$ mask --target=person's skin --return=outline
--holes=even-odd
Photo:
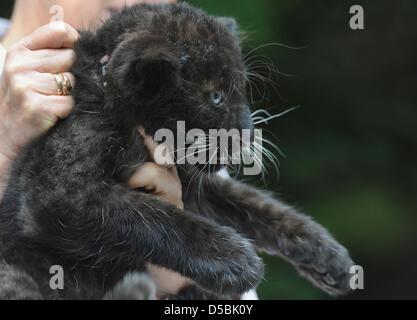
[[[77,30],[89,28],[93,29],[97,27],[114,12],[120,11],[125,6],[130,6],[139,2],[153,3],[162,2],[175,2],[175,0],[80,0],[16,0],[13,12],[10,31],[2,41],[2,44],[7,48],[32,32],[41,26],[46,24],[57,17],[62,13],[63,20]],[[54,9],[59,5],[63,10],[59,13]]]
[[[87,0],[16,0],[9,31],[0,43],[7,49],[7,56],[0,84],[0,199],[6,186],[10,168],[19,151],[29,142],[49,130],[60,119],[67,117],[73,109],[73,99],[68,96],[57,96],[57,85],[54,75],[65,71],[73,83],[74,80],[69,71],[75,60],[75,54],[71,48],[78,36],[76,29],[90,27],[95,28],[114,11],[119,11],[125,6],[140,2],[163,2],[163,0]],[[152,161],[141,166],[128,183],[128,187],[133,189],[140,188],[151,190],[162,200],[183,208],[181,188],[181,184],[175,167],[167,168],[160,166]],[[150,264],[148,269],[158,287],[158,294],[161,298],[166,294],[173,294],[192,282],[176,273]],[[50,8],[55,5],[62,6],[64,22],[49,23],[51,18]],[[145,140],[149,152],[152,156],[156,144],[140,130]],[[164,2],[175,2],[175,0],[167,0]]]

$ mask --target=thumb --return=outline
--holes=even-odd
[[[153,162],[159,165],[163,166],[167,168],[175,168],[174,164],[175,164],[174,160],[173,153],[169,147],[164,143],[159,144],[153,140],[151,136],[147,135],[144,128],[139,125],[138,130],[144,139],[145,145],[148,151],[148,153]]]

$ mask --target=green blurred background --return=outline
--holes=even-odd
[[[270,137],[287,156],[281,158],[279,177],[272,173],[266,176],[266,187],[328,228],[350,251],[355,262],[363,266],[365,273],[365,289],[357,291],[345,298],[363,299],[376,298],[417,298],[417,207],[416,203],[417,177],[417,92],[416,87],[417,1],[269,0],[189,0],[194,4],[216,15],[236,17],[241,27],[249,36],[243,47],[245,52],[269,43],[285,44],[261,47],[249,56],[267,62],[266,56],[276,65],[282,74],[273,78],[277,91],[267,84],[267,98],[261,99],[264,86],[259,82],[253,90],[256,106],[277,113],[296,105],[301,107],[261,128],[271,130]],[[278,258],[264,256],[266,264],[266,278],[257,291],[261,299],[327,299],[325,295],[297,275],[293,268]],[[349,27],[349,8],[355,4],[361,4],[365,12],[365,30],[352,31]],[[2,0],[0,6],[1,15],[8,18],[12,1]],[[267,71],[257,68],[258,72],[268,75]]]

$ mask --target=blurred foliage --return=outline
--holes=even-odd
[[[205,9],[212,14],[235,17],[248,36],[244,45],[245,53],[257,48],[249,57],[266,63],[269,57],[280,72],[279,77],[269,77],[268,70],[257,69],[275,82],[276,91],[267,84],[267,98],[262,99],[263,85],[253,83],[253,98],[257,102],[254,107],[267,109],[272,113],[278,113],[296,105],[302,107],[261,127],[270,131],[270,138],[287,156],[281,157],[280,175],[266,175],[266,187],[328,228],[350,251],[355,261],[365,268],[365,290],[351,294],[348,298],[417,298],[417,207],[415,200],[417,185],[417,102],[416,77],[417,2],[401,0],[393,1],[275,0],[191,0],[189,2]],[[266,278],[257,291],[262,299],[310,299],[327,297],[298,275],[291,266],[276,257],[264,256],[266,264]],[[365,11],[365,30],[354,31],[349,28],[349,7],[355,4],[362,4]],[[0,7],[1,16],[9,16],[11,1],[2,0]]]

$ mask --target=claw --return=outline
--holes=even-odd
[[[322,266],[323,267],[317,266],[312,266],[314,270],[318,273],[323,275],[327,273],[327,271],[326,267]]]
[[[334,286],[338,283],[329,275],[331,274],[326,274],[325,278],[324,276],[324,281],[330,286]]]

